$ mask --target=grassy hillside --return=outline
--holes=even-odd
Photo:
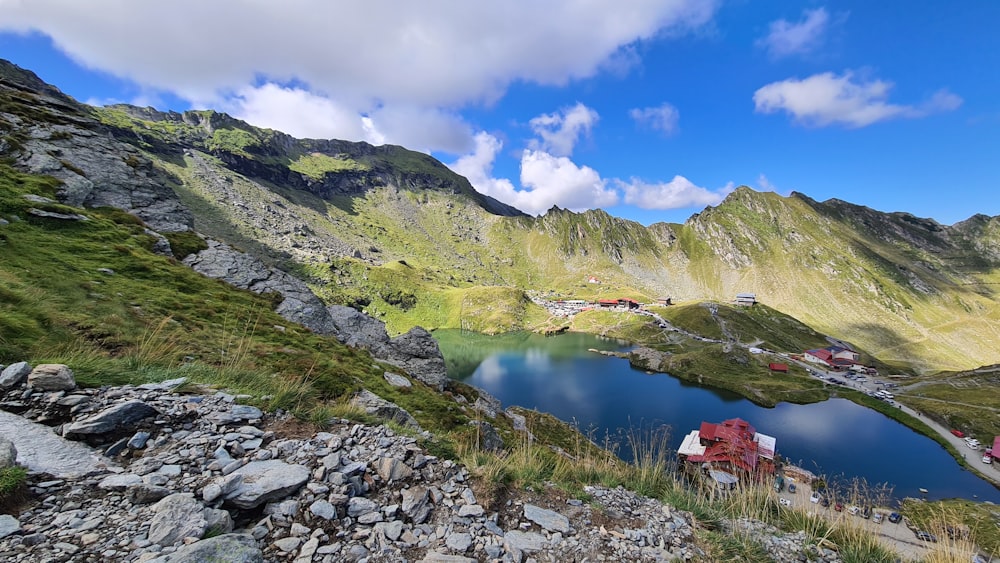
[[[425,428],[446,432],[465,425],[470,418],[461,407],[448,397],[418,383],[406,393],[390,386],[381,377],[387,367],[374,362],[366,352],[341,345],[335,339],[319,336],[274,314],[275,296],[253,294],[204,277],[174,260],[150,252],[154,242],[137,219],[120,211],[107,208],[85,210],[47,202],[31,196],[53,197],[59,183],[49,178],[21,174],[0,163],[0,217],[9,223],[0,225],[0,363],[20,361],[67,363],[83,385],[138,383],[184,376],[198,382],[252,395],[261,406],[290,409],[321,422],[353,391],[365,387],[407,408]],[[76,221],[34,216],[31,209],[85,218]]]

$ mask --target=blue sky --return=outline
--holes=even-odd
[[[599,207],[646,224],[658,221],[681,222],[742,184],[787,195],[794,190],[819,200],[837,198],[887,211],[904,211],[950,224],[978,213],[1000,215],[1000,198],[994,192],[1000,171],[1000,2],[985,0],[946,3],[928,0],[865,2],[658,0],[609,1],[513,0],[492,4],[454,0],[400,3],[393,0],[300,0],[278,3],[245,1],[0,0],[0,56],[31,70],[79,100],[97,104],[121,101],[165,109],[212,108],[295,135],[399,144],[430,153],[469,178],[479,190],[534,214],[555,205],[576,210]]]

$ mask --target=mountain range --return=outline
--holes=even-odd
[[[126,105],[92,107],[75,101],[26,70],[0,60],[0,154],[19,170],[58,178],[60,202],[75,206],[120,208],[137,216],[182,259],[207,247],[201,236],[224,243],[305,282],[325,303],[350,305],[383,320],[395,334],[416,326],[498,332],[537,327],[549,317],[527,295],[585,299],[627,297],[648,302],[667,296],[675,302],[731,301],[737,292],[754,292],[759,301],[821,332],[858,346],[886,363],[919,372],[969,369],[1000,362],[1000,218],[978,215],[950,226],[904,213],[886,213],[834,199],[818,202],[799,192],[786,196],[739,187],[716,207],[709,207],[680,224],[658,223],[647,226],[596,210],[578,213],[554,207],[537,218],[475,191],[470,183],[430,156],[400,147],[334,140],[298,139],[212,111],[165,112]]]

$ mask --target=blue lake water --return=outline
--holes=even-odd
[[[595,354],[587,349],[624,350],[628,345],[580,333],[546,337],[527,333],[492,337],[453,331],[435,332],[449,366],[449,375],[490,392],[504,403],[548,412],[583,429],[594,429],[597,437],[624,429],[663,423],[672,428],[672,446],[676,448],[685,434],[699,427],[702,421],[717,422],[737,416],[750,422],[759,432],[777,437],[777,452],[797,465],[832,478],[859,477],[871,484],[882,483],[892,485],[894,497],[921,496],[918,488],[927,488],[929,499],[958,497],[1000,503],[1000,490],[961,467],[939,444],[876,412],[841,398],[808,405],[782,403],[774,408],[763,408],[730,392],[689,384],[667,374],[649,374],[632,368],[626,360]]]

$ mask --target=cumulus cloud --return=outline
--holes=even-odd
[[[529,144],[532,148],[542,150],[560,156],[570,156],[578,140],[583,136],[589,135],[590,131],[599,119],[597,112],[581,103],[553,114],[544,114],[531,119],[529,124],[534,133],[540,137]]]
[[[767,178],[765,174],[761,173],[758,178],[758,187],[763,191],[767,191],[778,192],[777,187]]]
[[[801,80],[792,78],[763,86],[754,93],[755,110],[759,113],[787,112],[799,123],[809,126],[825,126],[835,124],[856,128],[894,118],[916,118],[939,112],[954,110],[962,103],[961,98],[945,90],[938,91],[926,101],[917,105],[904,105],[889,103],[887,99],[893,83],[881,80],[855,80],[853,73],[848,71],[839,76],[831,72],[817,74]]]
[[[758,40],[756,45],[767,50],[770,55],[776,58],[800,54],[804,54],[814,51],[822,42],[831,20],[830,16],[824,7],[811,10],[805,10],[803,20],[794,23],[784,19],[778,20],[770,23],[768,35]]]
[[[498,138],[486,132],[480,132],[475,135],[474,142],[475,147],[473,152],[463,156],[448,166],[455,172],[467,178],[476,190],[481,193],[495,198],[503,202],[513,205],[513,201],[517,198],[517,190],[510,180],[493,178],[493,170],[496,157],[501,151],[503,144]]]
[[[637,0],[626,10],[613,0],[603,0],[581,4],[573,0],[485,2],[442,0],[415,3],[392,0],[298,0],[294,3],[186,0],[134,2],[122,0],[90,0],[86,3],[62,0],[0,0],[0,31],[39,32],[51,37],[56,45],[84,65],[195,99],[204,99],[217,92],[242,88],[261,76],[279,83],[294,77],[327,93],[389,103],[399,101],[417,105],[446,106],[497,99],[511,82],[521,80],[554,86],[593,75],[607,62],[622,56],[635,41],[696,29],[711,20],[718,2],[699,0]]]
[[[222,108],[236,117],[258,126],[276,129],[299,138],[335,138],[353,141],[373,141],[370,132],[365,130],[361,116],[357,111],[339,104],[334,101],[301,88],[285,87],[270,82],[260,86],[243,88],[225,102]]]
[[[581,210],[607,207],[616,205],[619,199],[618,194],[608,187],[597,171],[587,166],[579,166],[566,157],[552,155],[543,151],[525,150],[521,160],[521,184],[526,188],[518,194],[522,202],[518,207],[530,213],[540,213],[554,205],[574,210]]]
[[[656,107],[634,108],[629,111],[629,116],[640,125],[656,130],[668,135],[675,133],[678,127],[679,113],[675,107],[668,103],[664,103]]]
[[[717,205],[733,190],[733,186],[729,184],[722,188],[714,191],[703,187],[699,187],[683,176],[676,175],[669,182],[649,183],[634,178],[627,182],[617,180],[618,187],[624,192],[624,203],[646,209],[664,210],[698,206]]]

